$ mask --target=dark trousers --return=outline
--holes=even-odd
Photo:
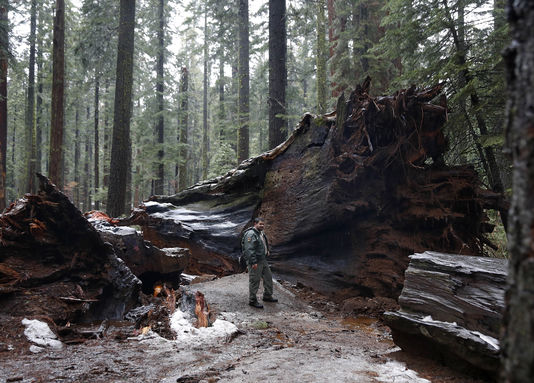
[[[257,297],[256,295],[259,288],[260,282],[263,279],[264,294],[263,295],[264,298],[272,298],[273,294],[273,287],[272,274],[269,266],[266,260],[261,260],[263,261],[258,261],[256,270],[253,269],[250,264],[248,267],[249,273],[249,303],[257,302]]]

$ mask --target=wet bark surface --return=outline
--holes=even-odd
[[[44,177],[40,175],[41,189],[38,195],[27,195],[10,206],[0,217],[0,314],[14,316],[41,316],[56,324],[65,324],[71,321],[103,319],[122,319],[123,315],[136,304],[140,283],[127,266],[116,255],[112,247],[104,243],[98,233],[69,200],[69,199]]]
[[[373,98],[368,95],[370,84],[368,80],[346,99],[340,98],[336,112],[322,116],[306,115],[288,140],[273,150],[244,162],[236,169],[223,176],[196,185],[174,196],[153,198],[124,223],[140,223],[147,238],[160,247],[178,246],[190,248],[197,272],[204,266],[213,274],[224,275],[237,270],[241,233],[256,215],[266,219],[266,232],[272,246],[272,269],[286,279],[299,282],[335,296],[337,300],[358,296],[396,297],[400,294],[408,261],[408,255],[429,250],[482,256],[486,245],[491,245],[484,235],[493,229],[486,216],[485,209],[498,207],[501,196],[482,188],[476,172],[469,166],[446,166],[441,157],[446,148],[446,141],[441,130],[446,120],[446,103],[439,88],[402,90],[392,96]]]
[[[507,273],[507,262],[501,259],[454,255],[431,252],[411,255],[410,264],[406,272],[405,284],[399,299],[400,311],[384,313],[385,323],[391,327],[395,343],[405,350],[416,353],[430,354],[455,368],[479,372],[491,380],[495,380],[499,369],[500,346],[498,341],[501,329]]]

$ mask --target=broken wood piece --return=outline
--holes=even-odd
[[[503,308],[507,271],[507,261],[502,259],[455,255],[428,251],[410,256],[410,263],[405,275],[405,284],[399,299],[400,310],[396,312],[388,312],[384,314],[386,324],[391,327],[394,342],[404,350],[420,353],[436,352],[453,367],[464,369],[473,368],[480,372],[493,373],[499,369],[499,339]]]

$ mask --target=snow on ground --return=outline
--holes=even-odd
[[[36,344],[31,346],[30,349],[31,352],[39,352],[44,350],[41,346],[49,347],[57,349],[61,349],[64,345],[57,338],[57,336],[52,332],[47,323],[37,320],[30,320],[26,318],[22,319],[22,323],[26,328],[24,332],[29,341]]]
[[[174,342],[179,345],[195,346],[199,346],[216,343],[222,339],[226,339],[234,334],[238,332],[238,328],[230,322],[220,319],[216,319],[210,327],[205,327],[197,328],[193,326],[192,321],[189,314],[177,309],[171,316],[170,320],[171,328],[176,334],[176,339],[169,342]],[[150,330],[146,333],[133,338],[143,342],[160,341],[168,341]]]
[[[223,338],[230,336],[238,331],[237,327],[230,322],[220,319],[216,319],[211,327],[207,327],[195,328],[192,324],[189,314],[185,313],[180,310],[176,310],[170,318],[171,328],[176,332],[177,336],[176,341],[183,345],[184,343],[191,344],[203,344],[208,343],[212,340]]]

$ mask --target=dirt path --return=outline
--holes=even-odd
[[[76,382],[93,383],[126,382],[130,383],[153,382],[169,383],[174,382],[378,382],[412,383],[475,382],[429,362],[405,355],[395,347],[385,327],[379,325],[376,320],[368,318],[344,319],[317,311],[280,284],[275,283],[275,295],[279,298],[279,303],[266,303],[263,311],[247,305],[247,274],[240,274],[186,287],[191,291],[202,291],[207,301],[218,314],[218,318],[231,322],[238,327],[238,333],[231,336],[210,338],[201,340],[192,336],[187,340],[169,341],[153,333],[132,337],[133,328],[112,324],[104,338],[37,354],[29,353],[27,344],[0,352],[0,382]]]

